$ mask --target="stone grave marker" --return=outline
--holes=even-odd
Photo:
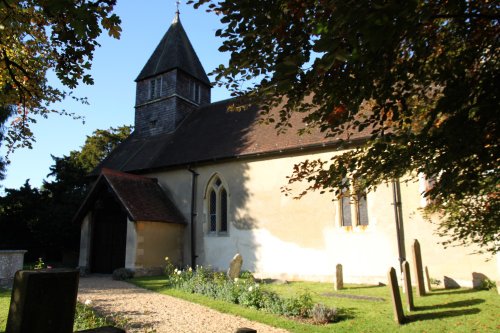
[[[391,293],[391,297],[393,302],[394,320],[399,324],[404,324],[404,314],[400,294],[395,268],[391,267],[388,273],[388,277],[389,287]]]
[[[230,279],[234,280],[234,279],[239,277],[240,276],[243,259],[242,257],[238,252],[233,258],[230,263],[227,275]]]
[[[0,287],[11,287],[14,279],[15,273],[23,268],[24,258],[24,254],[28,251],[24,250],[0,250]]]
[[[404,277],[403,280],[405,287],[406,292],[407,310],[410,311],[414,311],[413,291],[412,289],[410,271],[410,266],[408,262],[404,260],[403,265],[403,273]]]
[[[72,333],[74,320],[78,288],[79,272],[76,270],[62,269],[48,269],[44,270],[19,270],[15,275],[13,288],[6,328],[6,333]]]
[[[339,290],[343,289],[343,269],[341,264],[337,264],[336,266],[336,270],[335,281],[334,286],[335,290]]]
[[[419,242],[415,239],[412,247],[413,249],[414,268],[415,272],[417,288],[417,295],[420,296],[425,296],[426,292],[425,291],[424,277],[423,270],[421,250]]]
[[[429,267],[425,266],[425,271],[426,287],[426,291],[428,292],[432,291],[431,283],[428,268]]]

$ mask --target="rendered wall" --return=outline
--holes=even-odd
[[[350,228],[340,227],[339,204],[331,194],[310,193],[298,201],[284,195],[280,190],[287,182],[286,176],[290,174],[294,164],[309,158],[330,158],[331,152],[311,155],[283,156],[277,159],[239,160],[195,167],[198,174],[196,192],[196,247],[197,263],[226,271],[232,257],[238,252],[243,255],[243,269],[253,271],[257,276],[295,280],[333,281],[336,265],[340,263],[344,269],[344,281],[349,282],[386,283],[386,274],[389,267],[399,267],[392,189],[390,185],[383,184],[367,196],[369,225]],[[473,248],[451,248],[446,250],[439,244],[440,238],[434,235],[434,226],[422,218],[419,210],[421,199],[418,183],[402,184],[403,220],[407,260],[412,261],[411,243],[415,237],[420,241],[423,252],[424,265],[428,266],[432,277],[442,279],[447,276],[466,286],[472,286],[472,272],[478,272],[493,280],[498,279],[497,264],[495,258],[487,263],[488,256],[471,255]],[[227,185],[229,210],[228,236],[215,236],[207,234],[207,206],[205,198],[205,188],[214,174],[218,174]],[[162,186],[189,222],[191,199],[191,174],[186,168],[172,171],[147,175],[159,179]],[[184,235],[184,264],[190,264],[190,228],[186,228]]]
[[[182,242],[185,225],[165,223],[139,221],[134,223],[137,236],[136,240],[137,242],[135,266],[136,275],[145,275],[160,274],[165,266],[165,257],[169,257],[172,262],[176,265],[182,265],[183,261],[183,246]]]
[[[79,260],[79,265],[84,271],[89,268],[89,262],[91,246],[91,213],[89,212],[84,218],[81,225],[80,243]]]

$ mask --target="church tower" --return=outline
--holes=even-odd
[[[210,103],[211,99],[210,91],[211,87],[210,82],[195,52],[179,19],[178,11],[171,25],[142,70],[136,80],[135,131],[137,135],[144,137],[173,132],[190,112],[196,111],[199,107]]]

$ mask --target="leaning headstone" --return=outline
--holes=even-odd
[[[392,266],[388,273],[388,277],[389,287],[391,293],[394,313],[394,320],[399,324],[404,324],[404,314],[400,294],[396,273],[395,269]]]
[[[336,267],[335,284],[334,286],[335,290],[339,290],[343,289],[343,269],[341,264],[337,264]]]
[[[415,272],[417,289],[417,295],[420,296],[425,296],[425,291],[424,278],[422,261],[421,250],[419,242],[415,239],[412,247],[413,249],[414,268]]]
[[[425,266],[425,272],[424,270],[425,274],[426,282],[425,287],[426,285],[426,290],[427,292],[431,292],[432,290],[431,284],[430,277],[429,273],[428,268],[429,267]]]
[[[403,280],[406,292],[406,296],[407,306],[408,311],[414,311],[413,291],[412,290],[410,271],[410,266],[408,262],[404,260],[403,265],[403,272],[404,278]]]
[[[233,258],[230,263],[227,275],[230,279],[234,279],[239,277],[240,276],[243,259],[242,257],[238,252]]]
[[[71,333],[73,328],[78,288],[79,273],[77,270],[59,269],[49,269],[45,270],[23,270],[16,272],[15,276],[6,328],[6,333]]]

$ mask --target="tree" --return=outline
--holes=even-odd
[[[231,53],[229,65],[221,65],[212,73],[220,84],[229,88],[241,101],[234,109],[257,102],[262,106],[268,123],[274,123],[279,131],[287,130],[292,113],[302,113],[304,126],[299,133],[318,127],[327,136],[341,136],[348,139],[352,134],[369,129],[370,136],[365,143],[327,161],[305,161],[295,167],[289,182],[309,181],[308,190],[334,191],[338,193],[351,186],[349,179],[356,179],[355,186],[361,191],[372,191],[377,185],[409,175],[412,180],[422,173],[433,180],[434,186],[424,194],[434,203],[427,208],[427,213],[440,213],[440,234],[450,235],[452,244],[476,243],[491,254],[500,251],[500,188],[499,99],[500,7],[497,2],[485,0],[459,0],[451,1],[429,0],[369,0],[365,1],[321,0],[220,1],[198,0],[188,2],[197,7],[208,3],[208,10],[219,14],[225,26],[215,33],[225,40],[219,50]],[[279,105],[283,105],[278,115],[268,111]]]
[[[14,108],[14,116],[2,141],[5,141],[9,150],[22,146],[30,147],[34,137],[29,125],[35,121],[36,116],[47,117],[50,113],[69,114],[62,110],[58,111],[51,109],[51,104],[59,101],[72,94],[54,87],[47,81],[47,73],[53,70],[62,84],[70,89],[74,89],[78,83],[93,84],[92,77],[86,72],[90,70],[94,50],[99,45],[96,40],[104,28],[113,38],[120,38],[120,19],[112,11],[117,0],[84,0],[80,1],[68,0],[1,0],[0,5],[0,121],[5,122],[10,114],[5,112]]]
[[[79,245],[80,226],[71,222],[73,217],[80,206],[93,180],[87,176],[107,155],[114,148],[129,136],[132,129],[131,126],[122,126],[117,128],[111,128],[107,130],[95,130],[92,136],[88,136],[80,151],[73,151],[62,157],[53,157],[54,163],[50,168],[50,175],[54,180],[45,180],[41,189],[32,188],[27,180],[21,189],[7,189],[5,197],[0,197],[0,244],[0,248],[14,244],[28,248],[31,260],[41,257],[59,260],[64,252],[77,252]]]

